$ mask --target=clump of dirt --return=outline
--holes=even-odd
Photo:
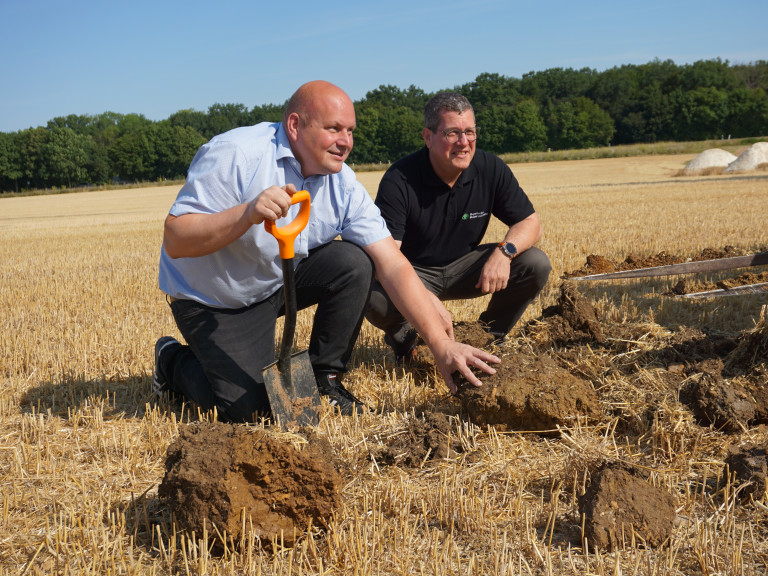
[[[634,254],[630,254],[621,262],[614,261],[599,255],[588,255],[584,266],[577,270],[565,273],[562,278],[568,278],[596,274],[666,265],[676,264],[688,261],[697,261],[745,255],[743,251],[732,246],[727,246],[722,249],[706,248],[699,253],[690,257],[671,255],[664,251],[654,255],[644,257]]]
[[[584,518],[584,535],[588,540],[590,547],[609,551],[622,548],[632,542],[633,537],[650,547],[658,547],[664,543],[671,533],[676,515],[675,510],[675,499],[668,491],[652,486],[638,469],[620,464],[612,463],[605,463],[593,473],[588,487],[579,500],[579,509]]]
[[[502,364],[495,365],[496,373],[492,375],[482,374],[483,385],[479,387],[472,386],[462,378],[457,378],[459,388],[457,395],[461,402],[463,411],[470,421],[481,426],[492,425],[501,430],[509,431],[513,430],[536,431],[544,433],[556,433],[557,427],[571,425],[579,417],[598,419],[603,416],[596,392],[590,382],[575,376],[559,366],[549,354],[531,354],[518,352],[502,357]]]
[[[697,421],[704,426],[710,425],[730,433],[738,432],[747,427],[762,424],[768,424],[768,388],[764,385],[768,380],[765,363],[768,353],[768,320],[764,306],[759,321],[754,329],[744,332],[734,340],[713,337],[697,340],[711,346],[694,346],[690,343],[679,351],[689,359],[701,358],[701,352],[706,351],[705,358],[690,363],[685,369],[687,383],[680,391],[680,401],[689,407]],[[734,376],[726,381],[723,376]]]
[[[604,338],[602,327],[593,304],[579,292],[573,282],[564,282],[561,286],[561,291],[557,304],[543,310],[541,319],[529,327],[529,334],[533,341],[540,346],[547,344],[564,344],[585,341],[603,342]]]
[[[449,417],[441,413],[428,412],[423,414],[423,418],[414,417],[409,419],[404,427],[383,440],[384,445],[373,450],[371,455],[379,463],[385,465],[397,465],[414,468],[420,467],[427,461],[449,458],[463,452],[463,447],[458,437],[453,431]]]
[[[480,387],[471,386],[459,373],[453,374],[458,387],[457,396],[461,403],[463,415],[479,426],[494,425],[500,430],[521,430],[555,434],[557,427],[571,424],[579,417],[601,418],[602,413],[596,392],[589,382],[573,375],[558,365],[552,357],[545,353],[534,354],[525,352],[502,354],[494,338],[480,323],[463,322],[455,324],[454,331],[456,340],[500,355],[502,362],[493,366],[497,371],[493,375],[477,372],[484,384]],[[592,307],[574,288],[562,298],[560,307],[568,318],[556,326],[570,339],[577,333],[586,337],[590,334],[599,334],[600,326]],[[434,368],[434,357],[424,344],[417,347],[417,356],[421,368]]]
[[[267,543],[280,536],[290,546],[296,535],[306,530],[310,522],[322,525],[340,503],[340,478],[327,456],[328,447],[313,438],[300,450],[266,430],[221,423],[197,422],[182,428],[178,439],[169,446],[165,467],[166,472],[158,491],[159,496],[167,500],[179,528],[201,535],[205,527],[210,535],[217,531],[238,542],[243,526],[251,526],[255,534]],[[244,511],[249,520],[244,523],[241,515]]]
[[[687,385],[681,390],[680,400],[690,408],[696,420],[703,426],[713,426],[725,432],[735,433],[752,424],[759,423],[757,419],[758,409],[757,401],[749,391],[736,379],[725,382],[722,377],[723,367],[723,359],[715,358],[698,363],[694,367],[695,372],[689,376]]]
[[[742,500],[756,500],[762,498],[768,490],[768,452],[764,446],[752,446],[738,447],[733,446],[729,448],[729,453],[724,462],[727,466],[730,473],[734,475],[738,484],[737,489],[738,497]]]
[[[758,362],[768,360],[768,306],[762,306],[759,319],[754,328],[744,332],[737,338],[735,348],[728,356],[725,361],[726,368],[732,370],[739,367],[747,368],[757,366]]]

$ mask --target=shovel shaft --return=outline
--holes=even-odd
[[[297,312],[297,304],[295,282],[295,273],[293,265],[293,258],[281,260],[284,279],[285,311],[284,322],[284,326],[277,365],[280,372],[290,374],[290,361],[294,340]]]

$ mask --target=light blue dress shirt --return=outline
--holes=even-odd
[[[295,265],[313,249],[339,237],[363,247],[390,236],[385,223],[373,201],[346,163],[338,174],[302,177],[300,165],[293,154],[281,123],[261,123],[253,126],[238,128],[215,137],[199,149],[189,168],[187,179],[169,212],[175,216],[193,213],[207,214],[216,213],[252,200],[272,185],[281,186],[291,183],[298,190],[308,190],[311,198],[310,222],[295,240]],[[276,240],[262,225],[253,225],[242,237],[214,253],[200,257],[171,259],[162,248],[159,264],[159,286],[162,291],[176,298],[191,299],[216,308],[238,308],[262,301],[279,289],[283,282],[281,261]],[[300,206],[294,204],[286,218],[277,221],[277,226],[283,226],[295,218]]]

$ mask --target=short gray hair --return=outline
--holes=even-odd
[[[436,132],[440,122],[440,112],[443,111],[455,112],[461,114],[468,110],[473,111],[472,105],[466,97],[460,94],[451,92],[437,93],[427,103],[423,112],[424,122],[424,126],[432,132]]]

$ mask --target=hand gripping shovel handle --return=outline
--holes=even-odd
[[[292,195],[291,204],[301,204],[297,217],[287,225],[278,228],[272,220],[265,220],[264,224],[266,231],[273,235],[278,241],[284,279],[285,307],[285,320],[277,366],[279,372],[286,375],[290,380],[290,360],[295,331],[297,309],[293,262],[295,237],[305,228],[309,218],[310,210],[310,196],[308,191],[302,190]]]
[[[278,228],[272,220],[265,220],[264,224],[266,231],[273,235],[278,241],[280,255],[282,259],[292,259],[294,256],[294,245],[295,239],[298,235],[305,227],[308,222],[310,211],[310,196],[308,191],[304,190],[294,193],[291,197],[291,205],[301,203],[300,211],[296,218],[288,224]]]

